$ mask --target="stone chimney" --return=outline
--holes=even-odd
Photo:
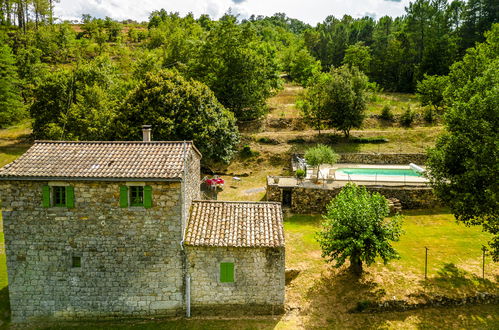
[[[151,140],[151,130],[152,126],[150,125],[142,125],[143,138],[143,142],[150,142]]]

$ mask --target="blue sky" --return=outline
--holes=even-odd
[[[56,16],[61,19],[75,20],[81,18],[81,14],[89,14],[96,17],[102,17],[109,16],[115,19],[121,20],[129,18],[140,21],[147,20],[151,11],[164,8],[168,11],[179,12],[183,15],[191,11],[196,17],[202,14],[208,14],[212,17],[217,18],[224,14],[231,7],[233,12],[238,14],[243,18],[248,17],[252,14],[269,16],[277,12],[285,12],[289,17],[297,18],[313,25],[324,20],[329,14],[338,17],[348,14],[354,17],[370,16],[378,18],[385,15],[398,16],[404,14],[404,7],[408,5],[409,0],[310,0],[306,1],[292,0],[61,0],[56,6]]]

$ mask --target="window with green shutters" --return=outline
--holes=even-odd
[[[234,263],[226,262],[222,263],[220,263],[220,282],[225,283],[229,283],[234,282]]]
[[[42,189],[42,206],[46,208],[53,207],[61,207],[74,208],[74,186],[53,186],[45,185]]]
[[[66,205],[66,187],[62,186],[53,186],[52,189],[52,196],[53,206],[60,207],[65,207]]]
[[[144,187],[142,186],[130,186],[130,205],[133,206],[144,206]]]
[[[120,186],[120,207],[125,208],[129,206],[133,207],[137,207],[152,208],[152,186],[135,186],[129,185],[131,186]]]

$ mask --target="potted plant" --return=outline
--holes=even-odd
[[[306,175],[306,171],[303,169],[297,169],[295,173],[296,178],[301,182],[304,179]]]

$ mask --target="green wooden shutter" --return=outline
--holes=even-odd
[[[65,190],[66,198],[66,207],[70,208],[74,208],[74,187],[72,186],[66,186]]]
[[[234,282],[234,263],[221,263],[220,266],[220,282],[226,283],[230,282]]]
[[[125,208],[128,207],[128,187],[126,186],[120,186],[120,206],[121,208]]]
[[[145,186],[143,192],[144,190],[144,207],[147,208],[151,208],[152,206],[152,187],[150,186]]]
[[[45,208],[49,208],[50,206],[50,188],[48,185],[44,185],[42,188],[42,206]]]

